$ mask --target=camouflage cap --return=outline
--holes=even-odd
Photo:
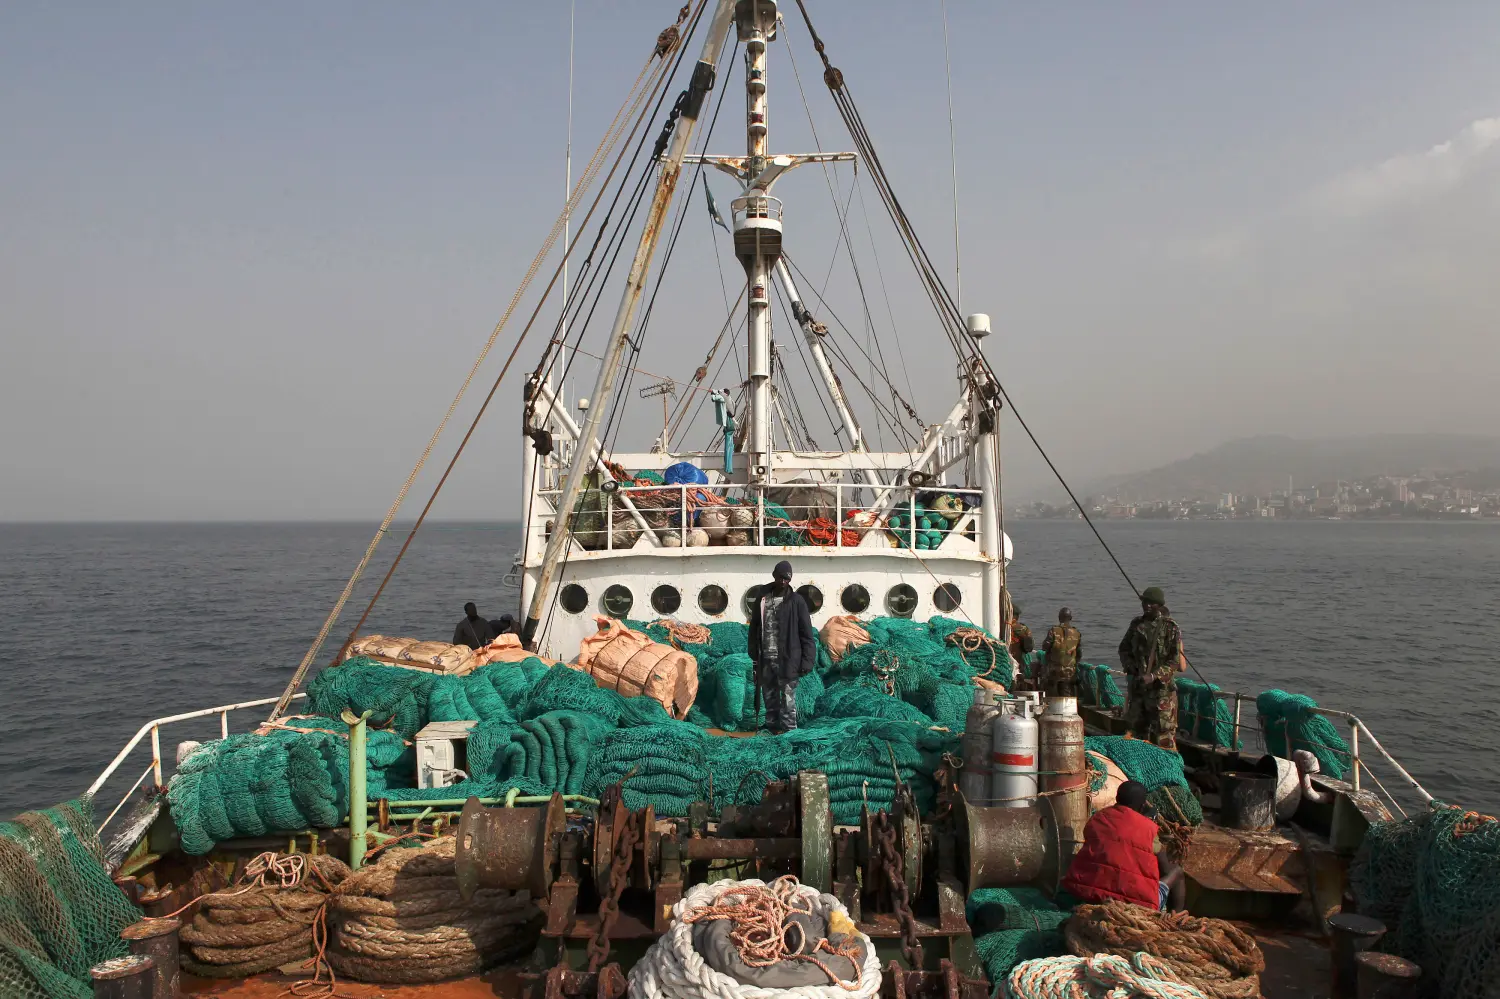
[[[1141,592],[1140,597],[1142,604],[1166,605],[1164,591],[1159,587],[1153,586],[1147,588]]]

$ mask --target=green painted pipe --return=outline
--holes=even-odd
[[[388,799],[388,805],[391,810],[402,809],[409,811],[426,807],[453,806],[466,805],[468,799],[430,799],[394,801]],[[481,805],[520,804],[537,804],[549,802],[552,795],[524,796],[517,795],[504,798],[478,798]],[[563,801],[571,803],[580,803],[597,807],[599,803],[598,799],[582,795],[563,795]],[[377,807],[378,802],[367,802],[367,809]]]
[[[346,709],[341,712],[341,719],[350,727],[349,746],[350,768],[349,776],[350,798],[350,866],[354,871],[361,868],[367,847],[368,801],[366,791],[366,770],[367,720],[372,712],[368,710],[358,717]]]

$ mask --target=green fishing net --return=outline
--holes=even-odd
[[[1390,929],[1378,946],[1421,965],[1420,995],[1434,999],[1486,999],[1494,994],[1494,983],[1500,979],[1500,821],[1437,802],[1428,812],[1405,819],[1371,825],[1350,867],[1349,876],[1360,913],[1379,919]]]
[[[1234,724],[1234,715],[1231,701],[1215,696],[1221,690],[1217,685],[1201,682],[1185,677],[1177,677],[1175,684],[1179,710],[1179,730],[1185,732],[1191,737],[1217,747],[1240,748]]]
[[[1025,960],[1067,954],[1068,950],[1061,926],[1072,915],[1070,910],[1061,908],[1041,891],[1029,886],[1017,886],[1007,889],[993,888],[977,890],[969,894],[966,904],[966,917],[976,933],[975,946],[990,981],[996,983],[1004,982],[1015,966]]]
[[[1349,747],[1330,719],[1313,711],[1318,706],[1312,698],[1271,688],[1257,696],[1256,706],[1268,753],[1290,760],[1292,751],[1299,749],[1311,751],[1318,758],[1322,774],[1342,780],[1351,765]]]
[[[0,826],[0,994],[9,999],[89,999],[94,994],[88,972],[95,963],[128,954],[119,931],[137,921],[140,914],[113,883],[106,869],[88,798],[36,812],[26,812]]]
[[[1107,665],[1080,663],[1078,667],[1078,680],[1081,702],[1086,705],[1108,709],[1124,706],[1124,696]]]

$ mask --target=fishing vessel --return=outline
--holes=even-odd
[[[418,658],[413,641],[361,634],[370,608],[317,676],[309,675],[398,502],[282,695],[147,721],[75,804],[26,817],[7,834],[41,860],[0,859],[12,915],[0,917],[0,991],[7,995],[277,995],[297,983],[298,995],[678,995],[645,969],[699,883],[792,875],[838,902],[880,960],[864,995],[1029,996],[1026,974],[1098,974],[1060,884],[1087,822],[1126,777],[1153,785],[1161,831],[1184,871],[1192,916],[1233,921],[1247,944],[1172,995],[1319,996],[1411,987],[1427,995],[1478,995],[1496,947],[1495,902],[1442,891],[1443,878],[1494,887],[1494,819],[1438,805],[1357,717],[1278,691],[1239,693],[1183,677],[1175,749],[1128,740],[1120,670],[1086,664],[1078,697],[1042,693],[1035,654],[1013,660],[1000,459],[1000,426],[1012,417],[1030,438],[987,351],[990,318],[962,312],[904,210],[846,80],[802,0],[697,0],[660,34],[476,371],[562,235],[562,251],[490,395],[520,403],[522,537],[512,570],[520,634]],[[952,396],[924,423],[875,356],[854,365],[859,346],[795,263],[803,240],[777,185],[798,167],[834,172],[857,165],[883,206],[933,315],[907,342],[952,350]],[[744,276],[738,300],[693,376],[644,388],[664,406],[661,436],[633,450],[613,446],[657,293],[698,186]],[[818,669],[800,687],[803,728],[781,736],[762,732],[744,631],[757,594],[784,559],[822,637]],[[771,58],[803,29],[853,149],[785,152],[772,141]],[[837,444],[817,446],[785,371],[793,352],[803,360]],[[1127,948],[1139,979],[1201,934],[1181,923],[1172,946]],[[567,389],[591,330],[603,344],[588,395]],[[534,369],[505,381],[530,332],[551,326]],[[447,846],[378,883],[384,860],[433,841]],[[713,128],[731,90],[743,96],[743,128]],[[888,424],[897,447],[873,447],[859,411]],[[742,350],[744,379],[723,387],[718,365]],[[726,215],[713,203],[708,176],[735,185]],[[709,143],[743,134],[743,149],[721,154]],[[218,738],[177,742],[208,720]],[[1383,960],[1353,960],[1383,938]],[[635,642],[610,662],[605,646]],[[64,905],[46,911],[45,884]]]

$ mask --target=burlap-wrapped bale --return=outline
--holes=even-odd
[[[598,686],[613,690],[627,697],[646,696],[659,703],[675,718],[684,719],[696,698],[698,688],[697,665],[695,657],[668,645],[654,642],[646,635],[630,630],[617,620],[596,615],[597,633],[582,641],[579,658],[573,666],[590,674]]]

